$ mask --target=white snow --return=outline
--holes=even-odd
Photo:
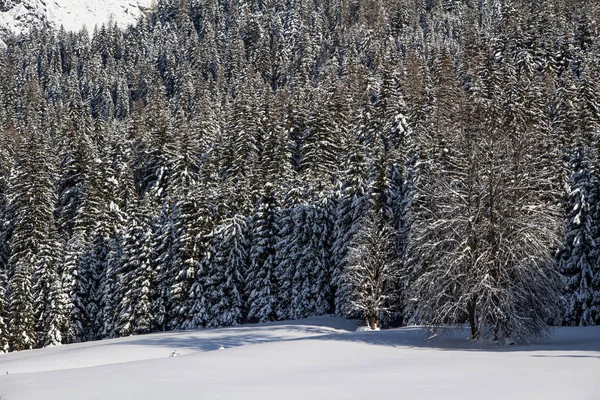
[[[62,25],[68,31],[77,31],[86,26],[91,33],[95,26],[99,26],[111,20],[115,21],[121,28],[136,22],[140,15],[150,10],[156,4],[156,0],[22,0],[21,2],[6,12],[0,12],[0,31],[4,29],[17,34],[27,31],[34,23],[39,23],[46,21],[58,28]]]
[[[371,332],[380,331],[380,328],[372,329],[371,327],[365,326],[360,326],[354,331],[357,332]]]
[[[142,11],[150,8],[155,0],[54,0],[48,2],[48,20],[58,26],[63,25],[67,31],[78,30],[84,25],[91,31],[96,24],[100,25],[107,22],[112,18],[122,27],[135,23]]]
[[[0,12],[0,29],[4,29],[18,34],[30,28],[31,25],[44,20],[44,4],[42,0],[23,0],[22,2],[17,4],[6,12]]]
[[[262,399],[360,399],[369,398],[414,399],[564,399],[595,400],[600,392],[600,327],[558,328],[550,340],[529,345],[502,346],[490,343],[472,343],[466,340],[467,331],[458,331],[452,336],[439,335],[427,341],[427,332],[418,326],[372,332],[354,332],[357,326],[349,321],[325,317],[300,321],[192,331],[163,333],[94,342],[0,355],[0,398],[7,400],[34,399],[54,400],[85,399]],[[179,357],[168,357],[175,350]]]

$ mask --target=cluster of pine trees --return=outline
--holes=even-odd
[[[543,337],[549,324],[593,325],[600,322],[600,74],[599,7],[587,0],[510,1],[506,0],[162,0],[150,17],[123,31],[113,24],[75,33],[34,27],[28,35],[6,38],[7,47],[0,55],[0,182],[0,352],[162,330],[210,327],[329,314],[364,318],[370,326],[415,322],[439,326],[449,323],[469,323],[474,338]]]

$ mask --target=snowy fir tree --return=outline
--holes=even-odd
[[[277,284],[275,270],[275,254],[276,244],[278,240],[277,235],[276,222],[278,218],[277,207],[273,194],[273,188],[270,184],[265,189],[265,194],[261,200],[256,213],[252,218],[250,224],[250,246],[249,253],[250,261],[247,272],[246,289],[248,296],[248,319],[262,322],[275,319],[276,315]]]
[[[249,241],[248,218],[238,215],[221,223],[213,232],[211,236],[211,248],[204,280],[200,282],[208,299],[209,309],[208,308],[207,326],[212,327],[236,325],[244,321],[244,286],[246,274],[248,269],[249,253]]]
[[[566,282],[566,308],[564,322],[570,325],[597,325],[599,317],[598,300],[593,296],[597,292],[599,263],[598,259],[600,242],[598,236],[598,216],[596,207],[597,183],[590,167],[590,161],[581,149],[572,156],[572,176],[567,186],[568,190],[566,206],[568,218],[564,236],[564,243],[560,251],[559,261],[561,270]]]
[[[61,295],[57,274],[58,256],[56,252],[57,243],[52,238],[55,226],[54,211],[55,197],[53,176],[55,162],[49,155],[48,144],[42,133],[41,126],[44,110],[39,86],[34,82],[30,82],[27,87],[26,103],[27,124],[23,126],[22,138],[15,155],[15,166],[9,179],[12,184],[8,199],[14,210],[13,230],[9,244],[11,253],[7,263],[8,279],[6,283],[7,325],[13,351],[34,348],[40,341],[43,345],[60,343],[60,323],[55,325],[56,314],[62,312],[59,299]],[[38,281],[45,278],[42,273],[47,271],[51,282]],[[42,333],[36,330],[37,323],[36,319],[41,322]],[[37,337],[41,333],[43,338]]]
[[[332,228],[331,207],[327,198],[321,204],[311,205],[300,205],[294,209],[294,224],[295,230],[292,234],[292,240],[297,251],[292,254],[287,254],[286,257],[291,257],[291,263],[290,267],[292,272],[288,278],[291,285],[291,292],[288,296],[289,306],[288,317],[293,319],[304,318],[309,316],[327,314],[332,310],[332,302],[330,252],[331,244],[329,240]]]
[[[57,235],[56,231],[51,231],[46,239],[41,242],[35,266],[33,278],[34,284],[32,288],[35,298],[40,299],[36,305],[35,315],[36,319],[36,329],[38,345],[43,347],[50,346],[59,345],[63,343],[62,332],[68,322],[68,318],[67,311],[65,307],[66,299],[63,291],[61,278],[59,274],[59,249],[62,248],[61,244],[57,239]]]
[[[362,146],[355,145],[352,149],[347,162],[349,166],[345,172],[347,179],[343,184],[335,210],[335,221],[333,229],[332,258],[332,281],[337,289],[335,297],[336,314],[347,315],[349,310],[346,309],[348,292],[344,291],[346,287],[341,282],[347,259],[348,247],[359,227],[368,205],[368,177],[367,166],[364,159],[364,152]]]
[[[153,266],[154,255],[152,248],[152,226],[148,217],[144,212],[144,205],[140,204],[135,212],[131,216],[125,231],[121,264],[117,273],[117,281],[114,288],[115,292],[114,297],[120,300],[115,313],[118,317],[115,328],[118,335],[125,335],[147,333],[153,331],[155,318],[152,313],[152,306],[155,296],[155,272]]]

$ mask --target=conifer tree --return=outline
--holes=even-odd
[[[275,254],[277,239],[277,229],[276,224],[278,211],[274,195],[274,187],[270,184],[265,185],[265,191],[257,210],[256,214],[252,217],[250,225],[250,247],[249,254],[250,262],[247,274],[246,287],[248,307],[248,320],[263,322],[276,319],[277,284],[275,270]]]
[[[36,329],[36,301],[49,301],[50,299],[34,299],[34,277],[35,266],[43,266],[49,255],[46,246],[55,227],[54,212],[55,197],[53,175],[53,161],[49,156],[47,140],[44,136],[41,126],[44,111],[39,86],[34,82],[28,82],[27,90],[26,120],[21,132],[21,141],[15,156],[16,161],[11,178],[11,189],[8,199],[14,209],[14,220],[13,231],[10,243],[11,253],[8,263],[7,308],[8,318],[7,324],[9,331],[12,350],[23,350],[35,347],[38,339]]]
[[[207,270],[202,283],[209,303],[207,326],[212,327],[236,325],[242,322],[244,317],[244,287],[246,272],[248,268],[248,253],[249,249],[248,224],[248,219],[239,215],[225,221],[214,230],[211,239],[211,257],[205,261],[207,265]]]
[[[62,286],[62,282],[59,273],[59,267],[60,263],[59,252],[62,247],[61,243],[57,239],[57,233],[55,229],[52,229],[46,238],[40,244],[39,251],[36,258],[36,263],[33,278],[34,283],[32,289],[34,294],[35,304],[36,330],[38,345],[42,347],[60,345],[63,341],[62,332],[69,321],[67,311],[65,307],[66,299]]]
[[[596,325],[598,321],[598,311],[594,306],[594,296],[597,292],[595,279],[598,273],[598,224],[595,206],[597,202],[596,180],[590,167],[590,162],[583,150],[579,150],[573,155],[572,164],[573,171],[568,185],[569,191],[567,195],[566,212],[568,217],[564,241],[559,258],[561,271],[566,281],[566,311],[563,322],[570,325]]]
[[[335,211],[335,221],[332,233],[333,237],[332,250],[332,282],[336,288],[335,300],[336,314],[341,315],[347,315],[348,295],[345,291],[345,287],[341,281],[344,273],[347,256],[348,248],[359,227],[368,205],[368,196],[367,167],[362,149],[358,144],[351,147],[345,174],[347,181],[343,183]]]
[[[102,324],[100,335],[103,338],[113,337],[118,334],[119,314],[120,303],[123,295],[119,281],[119,276],[123,259],[124,234],[125,229],[112,240],[110,247],[110,252],[107,258],[103,289],[102,294],[103,296],[100,317]]]
[[[292,255],[293,273],[291,277],[292,288],[290,302],[290,317],[294,319],[303,318],[309,316],[326,314],[332,310],[331,270],[330,259],[331,245],[330,241],[332,225],[331,206],[326,199],[315,205],[301,205],[295,208],[293,217],[295,230],[292,235],[297,249],[296,253]]]
[[[8,280],[8,263],[10,256],[10,249],[9,244],[12,233],[12,214],[7,197],[9,188],[10,166],[14,164],[11,160],[10,153],[12,146],[9,146],[8,129],[4,130],[0,129],[0,140],[7,145],[0,150],[0,163],[3,167],[0,171],[0,352],[7,352],[9,348],[9,336],[7,324],[7,315],[6,292]]]
[[[155,233],[152,247],[156,254],[156,291],[157,293],[153,307],[156,320],[157,328],[164,331],[168,328],[168,324],[173,317],[171,297],[172,295],[171,291],[177,270],[174,264],[175,239],[175,223],[177,216],[176,211],[177,209],[175,205],[170,209],[164,206],[157,220],[158,227]]]
[[[125,335],[149,333],[154,329],[155,325],[152,306],[155,296],[155,280],[156,274],[153,267],[154,256],[152,246],[152,226],[143,203],[139,203],[137,211],[132,212],[124,237],[122,260],[117,277],[118,281],[116,290],[118,303],[118,320],[116,328],[119,335]]]
[[[204,316],[195,316],[193,311],[197,309],[198,298],[202,299],[203,293],[191,292],[193,286],[196,281],[199,268],[208,246],[208,241],[207,237],[213,229],[213,221],[211,213],[202,194],[196,189],[188,193],[175,203],[176,215],[174,222],[174,235],[173,252],[171,266],[173,270],[170,274],[173,278],[173,283],[170,290],[172,313],[168,326],[172,329],[178,329],[195,328],[204,324]]]
[[[76,334],[79,340],[88,340],[98,338],[103,324],[99,319],[102,314],[103,290],[111,237],[113,237],[116,229],[114,217],[110,211],[110,203],[109,186],[107,180],[110,175],[105,163],[100,160],[96,159],[87,175],[86,189],[77,216],[78,220],[74,234],[70,240],[73,247],[66,262],[67,272],[74,273],[74,284],[72,296],[77,329]]]
[[[346,115],[340,112],[341,104],[335,102],[341,102],[340,95],[334,97],[323,95],[326,90],[342,90],[335,87],[321,88],[314,90],[313,94],[317,100],[323,102],[308,116],[307,127],[301,151],[302,157],[300,168],[315,185],[315,190],[329,188],[336,175],[339,166],[338,162],[341,151],[340,147],[344,133],[344,119]]]

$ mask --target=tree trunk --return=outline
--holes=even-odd
[[[468,318],[469,323],[471,332],[471,338],[473,341],[477,341],[479,337],[479,329],[476,322],[476,298],[472,298],[469,302],[467,306]]]
[[[371,329],[375,330],[375,329],[379,328],[379,319],[377,315],[378,314],[373,314],[371,318]]]
[[[375,313],[373,314],[367,315],[365,318],[366,326],[373,330],[377,329],[379,326],[379,319],[377,314]]]

